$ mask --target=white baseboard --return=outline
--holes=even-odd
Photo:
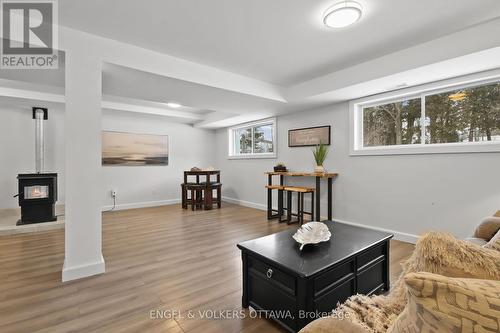
[[[247,201],[236,199],[228,197],[222,196],[222,201],[224,201],[235,204],[247,207],[254,208],[260,210],[267,210],[267,206],[262,204],[255,203]]]
[[[122,210],[138,208],[152,207],[159,206],[176,204],[181,203],[181,199],[177,198],[173,199],[155,201],[141,202],[133,203],[117,204],[114,210]],[[0,209],[0,218],[7,217],[16,216],[20,216],[20,208],[7,208],[5,209]],[[56,211],[57,215],[64,214],[64,203],[56,205]],[[107,211],[109,210],[114,206],[110,205],[106,205],[101,208],[102,211]]]
[[[0,218],[11,217],[16,217],[20,218],[21,213],[21,209],[19,207],[15,207],[13,208],[0,208]],[[56,212],[56,216],[62,213],[64,213],[64,204],[59,203],[55,205]]]
[[[366,225],[337,219],[332,219],[337,222],[360,227],[368,228],[374,230],[385,232],[389,233],[394,234],[394,239],[397,240],[410,243],[415,244],[419,237],[419,236],[412,234],[397,231],[389,229],[382,228],[371,226]]]
[[[389,233],[394,234],[394,239],[397,240],[415,244],[419,237],[419,236],[412,234],[397,231],[389,229],[381,228],[363,224],[356,223],[337,219],[333,218],[334,221],[350,225],[362,227],[370,229]],[[231,203],[243,206],[257,209],[262,210],[267,210],[267,206],[262,204],[255,203],[223,196],[221,200]],[[326,219],[326,216],[321,218]]]
[[[105,262],[103,257],[101,253],[101,259],[98,261],[93,263],[71,267],[67,267],[66,259],[64,262],[62,273],[62,281],[65,282],[78,279],[95,275],[100,274],[105,272]]]
[[[122,210],[138,208],[152,207],[159,206],[177,204],[181,202],[181,201],[180,197],[176,199],[172,199],[155,201],[141,202],[134,203],[118,204],[115,206],[114,210]],[[113,207],[112,205],[102,206],[102,211],[108,211],[112,209]]]

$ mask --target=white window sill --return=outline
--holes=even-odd
[[[473,143],[439,144],[417,145],[403,145],[388,147],[373,147],[358,149],[351,149],[350,156],[366,156],[389,155],[436,154],[470,153],[489,153],[500,152],[500,142],[482,142],[480,143]]]
[[[232,160],[245,159],[273,159],[277,158],[276,154],[250,154],[248,155],[230,155],[229,154],[228,159]]]

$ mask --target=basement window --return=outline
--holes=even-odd
[[[261,121],[249,123],[233,127],[228,130],[229,152],[228,157],[236,159],[253,158],[276,158],[276,118]]]
[[[427,90],[406,89],[405,90],[350,102],[351,126],[351,155],[419,154],[426,153],[500,152],[500,77],[491,79],[447,86],[429,85]]]

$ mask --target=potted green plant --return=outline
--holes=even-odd
[[[323,164],[328,154],[328,147],[321,143],[320,144],[316,146],[314,150],[312,151],[316,162],[316,166],[314,170],[317,173],[324,173],[325,171]]]
[[[278,162],[274,167],[274,171],[277,172],[286,172],[287,170],[287,169],[284,163],[282,162]]]

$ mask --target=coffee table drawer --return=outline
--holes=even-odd
[[[335,267],[329,270],[322,274],[314,280],[314,287],[315,295],[318,295],[326,291],[330,288],[340,283],[344,280],[350,276],[354,276],[354,262],[355,261],[351,260]]]
[[[367,251],[357,257],[357,267],[358,271],[363,269],[367,265],[381,257],[385,256],[385,245],[381,245]]]
[[[370,294],[377,291],[381,287],[384,285],[385,277],[385,266],[386,262],[384,260],[370,267],[357,275],[357,292],[363,294]]]
[[[342,303],[348,298],[355,293],[355,279],[353,278],[346,281],[319,297],[314,301],[315,305],[315,310],[319,312],[330,312],[334,310],[339,302]]]
[[[295,296],[296,288],[296,278],[291,275],[286,273],[272,265],[270,265],[253,257],[249,257],[249,269],[250,273],[277,285],[290,294]]]
[[[286,325],[289,329],[293,330],[296,326],[295,319],[297,310],[296,307],[296,299],[281,289],[282,288],[277,288],[275,284],[259,276],[249,275],[249,301],[251,306],[258,310],[272,311],[272,316],[277,316],[279,321]]]

